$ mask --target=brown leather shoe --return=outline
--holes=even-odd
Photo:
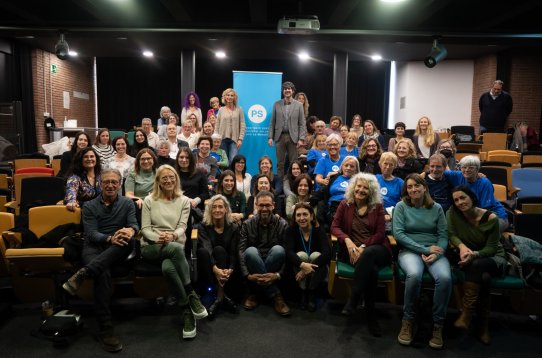
[[[251,310],[255,309],[258,305],[258,301],[256,295],[252,294],[248,295],[250,296],[247,296],[243,303],[243,307],[247,310]]]
[[[273,299],[274,303],[274,308],[277,313],[282,316],[289,316],[290,314],[290,310],[289,308],[286,304],[281,293],[279,293],[275,295]]]

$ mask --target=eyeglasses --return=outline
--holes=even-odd
[[[375,145],[367,145],[366,148],[377,148],[377,146]]]
[[[161,182],[166,182],[170,181],[172,182],[176,181],[176,177],[174,176],[165,176],[161,178],[160,179]]]
[[[265,209],[273,207],[273,204],[256,204],[257,207],[261,208],[265,208]]]
[[[101,183],[103,186],[110,185],[116,186],[119,185],[120,182],[117,180],[102,180]]]
[[[474,166],[462,166],[461,169],[467,171],[474,171],[478,169]]]
[[[151,157],[141,157],[140,160],[140,161],[144,162],[142,161],[151,161],[154,159]]]

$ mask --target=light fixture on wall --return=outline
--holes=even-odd
[[[59,41],[56,43],[55,48],[55,53],[57,57],[61,60],[66,60],[69,56],[69,46],[65,39],[65,35],[61,31]]]
[[[430,54],[424,59],[424,63],[426,67],[431,68],[435,67],[437,63],[438,63],[444,59],[447,55],[447,51],[445,47],[441,44],[439,42],[437,38],[436,37],[433,41],[433,45]]]

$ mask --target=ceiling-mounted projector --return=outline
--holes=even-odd
[[[291,16],[286,16],[280,19],[277,26],[278,33],[283,34],[291,34],[308,35],[313,34],[320,30],[320,23],[316,15],[301,15],[293,17]]]

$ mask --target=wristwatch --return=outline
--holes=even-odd
[[[366,245],[365,244],[361,244],[361,248],[366,248]]]

